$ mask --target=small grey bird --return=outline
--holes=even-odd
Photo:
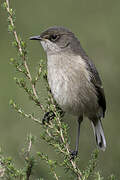
[[[78,117],[78,131],[76,141],[76,149],[72,153],[73,156],[76,156],[78,152],[79,141],[80,129],[80,125],[83,120],[84,116],[88,117],[91,122],[94,132],[96,138],[96,142],[99,148],[104,151],[106,147],[106,142],[102,126],[101,120],[105,115],[106,106],[106,102],[103,87],[98,73],[94,64],[89,58],[81,46],[79,41],[72,32],[67,29],[63,27],[59,27],[55,26],[56,27],[51,27],[46,30],[38,36],[31,37],[30,40],[39,40],[41,43],[47,55],[47,59],[48,81],[52,93],[54,98],[63,111],[70,113]]]

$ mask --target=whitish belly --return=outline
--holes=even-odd
[[[79,82],[71,77],[72,78],[63,75],[61,72],[55,72],[55,70],[52,70],[52,74],[50,75],[48,72],[48,81],[53,95],[56,101],[63,110],[72,114],[76,115],[80,115],[85,114],[88,116],[88,114],[96,110],[97,104],[97,99],[96,95],[95,95],[87,84],[88,83]]]
[[[49,85],[51,89],[53,95],[56,101],[63,110],[75,115],[87,114],[92,112],[96,111],[98,105],[97,100],[97,98],[95,90],[89,80],[89,77],[87,77],[87,73],[83,71],[82,67],[81,69],[81,63],[79,66],[78,62],[73,68],[73,65],[70,64],[66,65],[68,66],[59,64],[59,66],[54,63],[55,64],[49,64],[48,62],[48,79]]]

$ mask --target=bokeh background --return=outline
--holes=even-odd
[[[101,152],[99,156],[99,163],[98,167],[101,173],[105,178],[112,173],[116,175],[118,180],[120,176],[120,101],[120,49],[119,51],[120,45],[120,1],[118,0],[81,0],[77,1],[69,0],[63,0],[59,1],[53,0],[52,1],[46,0],[38,0],[34,1],[28,0],[19,0],[21,1],[12,0],[11,3],[12,7],[16,10],[16,27],[22,38],[27,42],[29,55],[30,58],[29,63],[32,74],[34,75],[37,69],[37,66],[41,58],[45,59],[46,58],[42,48],[38,42],[29,41],[29,37],[33,35],[37,35],[50,26],[58,25],[67,27],[73,31],[80,40],[83,47],[96,65],[102,78],[107,101],[107,109],[106,116],[103,122],[105,134],[107,141],[107,148],[105,152]],[[23,107],[26,112],[35,112],[42,119],[43,113],[42,115],[37,107],[31,102],[23,91],[17,87],[12,77],[19,76],[19,75],[9,62],[10,57],[16,57],[16,51],[11,45],[12,38],[7,31],[7,16],[5,11],[1,7],[0,12],[0,87],[0,145],[5,155],[12,156],[18,167],[23,165],[23,160],[20,151],[24,146],[27,134],[31,133],[36,136],[40,137],[41,128],[30,120],[23,119],[13,110],[9,107],[9,100],[12,98]],[[80,160],[79,164],[82,169],[86,166],[91,154],[95,147],[95,140],[93,136],[92,128],[90,128],[90,123],[86,118],[82,125],[80,143]],[[69,132],[71,140],[71,146],[73,149],[75,142],[75,135],[77,122],[73,116],[66,115],[64,119],[69,124],[70,128]],[[49,157],[54,159],[58,155],[50,148],[44,142],[40,141],[34,148],[38,151],[49,153]],[[48,173],[48,167],[44,165],[40,161],[40,167],[37,171],[37,177],[40,176],[48,180],[53,180],[52,176]],[[43,104],[46,96],[46,90],[43,82],[39,82],[38,88]],[[63,171],[58,171],[59,174],[63,173],[62,180],[67,179]]]

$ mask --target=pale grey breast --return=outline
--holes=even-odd
[[[71,114],[79,115],[86,114],[88,117],[88,113],[98,111],[98,101],[96,93],[96,91],[93,85],[90,81],[90,73],[87,69],[85,61],[84,62],[80,56],[72,56],[68,54],[64,55],[60,53],[60,54],[55,55],[57,54],[49,55],[48,58],[48,81],[53,95],[56,101],[64,111],[67,111],[73,113]]]

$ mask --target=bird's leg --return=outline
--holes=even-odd
[[[75,150],[71,152],[71,159],[73,159],[77,156],[78,152],[79,144],[80,130],[80,126],[83,119],[83,116],[80,116],[78,119],[78,129],[76,139],[76,145]]]
[[[45,122],[49,123],[49,121],[53,119],[55,117],[55,113],[53,111],[50,111],[46,112],[42,120],[42,123],[45,124]]]

